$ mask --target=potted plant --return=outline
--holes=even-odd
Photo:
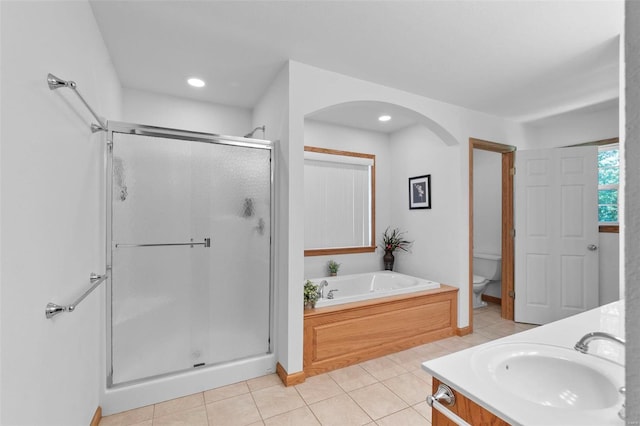
[[[330,273],[330,276],[336,276],[338,271],[341,265],[333,260],[329,260],[327,265]]]
[[[393,252],[397,249],[407,251],[414,242],[405,239],[404,234],[407,233],[396,228],[390,231],[389,227],[383,232],[381,247],[385,250],[385,254],[383,258],[385,270],[393,270],[394,259]]]
[[[304,286],[304,305],[305,309],[310,309],[315,307],[315,304],[319,297],[318,285],[314,284],[311,280],[307,280]]]

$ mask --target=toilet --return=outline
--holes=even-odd
[[[482,295],[486,289],[489,282],[499,280],[501,277],[501,256],[496,254],[477,252],[474,251],[473,258],[473,309],[487,306],[486,302],[482,301]]]

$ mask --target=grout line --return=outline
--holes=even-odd
[[[203,390],[202,395],[204,406],[205,413],[207,422],[207,426],[212,426],[210,421],[209,418],[209,414],[207,408],[207,402],[204,394],[206,393]]]
[[[318,377],[325,376],[331,380],[331,382],[335,384],[341,392],[342,393],[348,393],[327,373],[329,372],[326,372],[319,375],[313,377]],[[327,400],[340,395],[341,394],[337,395],[333,395],[319,400],[312,403],[313,404]],[[312,405],[308,403],[297,388],[296,384],[296,389],[300,395],[300,396],[307,406],[308,406]]]
[[[410,407],[412,406],[411,403],[410,403],[402,398],[403,397],[399,395],[385,383],[383,382],[381,382],[382,385],[386,387],[389,391]],[[406,374],[413,374],[406,372],[408,373],[403,373],[403,375]],[[388,379],[387,380],[394,378],[393,377]],[[400,376],[396,376],[394,377],[399,377]]]
[[[381,420],[391,416],[405,410],[409,409],[413,411],[422,419],[428,420],[413,408],[413,405],[410,405],[409,403],[408,407],[403,408],[399,410],[384,416],[374,421],[376,424],[377,426],[377,420]]]
[[[263,416],[261,411],[258,406],[254,396],[253,391],[249,386],[247,382],[247,386],[249,390],[249,393],[256,409],[258,412],[261,420],[264,425],[265,419]],[[262,389],[267,389],[265,388],[264,388]]]
[[[209,402],[207,402],[205,397],[204,396],[204,392],[206,392],[210,390],[214,390],[219,389],[223,387],[230,386],[230,385],[226,385],[227,386],[222,386],[218,388],[213,388],[203,392],[204,405],[205,407],[210,404],[214,404],[215,403],[244,395],[248,394],[246,393],[252,393],[247,384],[247,386],[248,392],[242,393],[235,395],[229,396]],[[244,382],[237,382],[232,384],[230,384],[233,385],[238,384]],[[246,380],[244,383],[246,384]]]
[[[318,423],[318,424],[322,425],[322,424],[321,420],[317,417],[315,413],[309,405],[306,405],[307,409],[311,412],[312,416],[315,418]]]
[[[347,393],[347,397],[351,399],[365,414],[371,421],[375,423],[375,419],[373,419],[373,417],[349,394],[351,393]],[[376,384],[377,383],[372,383],[372,384],[365,386],[366,387],[372,386]],[[362,389],[365,387],[361,388],[358,389]]]
[[[304,398],[300,392],[297,388],[297,384],[296,386],[294,386],[299,395],[303,401],[307,409],[321,426],[322,424],[321,420],[320,420],[312,409],[310,405]],[[331,376],[329,376],[328,372],[321,374],[325,375],[335,383],[335,382]],[[320,402],[321,402],[334,397],[330,397],[319,401],[314,402],[314,404]],[[340,386],[336,383],[340,389],[344,391]],[[338,396],[340,395],[335,395]]]

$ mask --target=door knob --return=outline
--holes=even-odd
[[[588,250],[593,251],[597,250],[598,248],[598,246],[594,244],[591,244],[587,246]]]

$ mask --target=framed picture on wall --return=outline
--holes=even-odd
[[[409,209],[431,209],[431,174],[409,178]]]

